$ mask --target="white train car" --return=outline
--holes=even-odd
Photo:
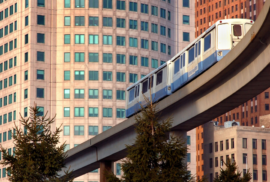
[[[139,111],[141,107],[146,105],[143,95],[144,95],[150,99],[150,93],[151,93],[153,102],[160,100],[174,92],[192,80],[224,57],[243,37],[248,31],[253,24],[253,20],[245,19],[225,19],[217,22],[208,29],[185,48],[165,64],[161,66],[144,77],[131,86],[127,88],[126,111],[126,117],[130,117]]]

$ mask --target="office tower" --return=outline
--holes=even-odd
[[[196,31],[196,37],[198,36],[217,21],[222,19],[237,18],[243,18],[250,19],[255,21],[263,7],[265,0],[210,0],[197,0],[195,7],[196,25],[195,23]],[[265,92],[251,99],[242,105],[234,109],[213,120],[219,121],[219,125],[223,125],[225,121],[229,121],[233,120],[240,121],[240,125],[253,126],[260,126],[259,121],[261,116],[266,114],[270,114],[269,107],[269,102],[266,100],[269,99],[269,93],[270,89],[267,89]],[[197,175],[200,179],[204,174],[204,161],[202,156],[205,155],[203,145],[204,141],[203,136],[204,130],[203,126],[196,127],[196,134],[197,156],[196,158],[197,162],[196,167]]]
[[[66,150],[72,148],[117,124],[125,120],[125,92],[126,88],[171,58],[194,39],[195,34],[194,29],[194,2],[190,0],[179,1],[175,0],[141,0],[135,1],[113,0],[59,0],[55,1],[43,0],[10,0],[6,1],[0,0],[0,55],[1,59],[0,66],[0,125],[0,132],[3,136],[2,145],[7,148],[13,148],[11,130],[14,121],[19,124],[19,112],[24,117],[29,117],[29,106],[33,106],[35,101],[44,113],[48,111],[48,116],[56,116],[56,122],[51,129],[62,126],[63,132],[60,139],[61,143],[66,141],[67,146]],[[99,181],[98,170],[80,177],[74,181]],[[2,169],[1,182],[6,180],[6,171]]]

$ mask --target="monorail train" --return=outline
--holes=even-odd
[[[239,42],[248,31],[254,23],[253,20],[245,19],[225,19],[217,22],[209,28],[202,34],[186,47],[170,60],[135,83],[131,86],[127,88],[126,107],[126,118],[130,117],[139,111],[142,104],[144,107],[146,103],[143,94],[150,99],[150,92],[152,95],[152,101],[155,102],[171,94],[196,77],[220,60]]]

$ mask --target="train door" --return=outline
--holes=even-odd
[[[233,45],[232,47],[236,46],[241,40],[243,37],[243,25],[239,24],[232,24],[231,27],[232,33],[231,31],[232,35],[231,33],[232,45]]]
[[[198,68],[200,72],[202,71],[203,67],[203,63],[201,57],[201,40],[196,43],[195,44],[195,60],[197,61],[198,65],[199,68]]]
[[[189,48],[188,52],[187,56],[188,54],[188,64],[187,68],[188,74],[188,79],[191,79],[191,77],[195,76],[199,73],[197,72],[199,68],[198,69],[198,64],[196,60],[195,59],[195,45],[193,45],[193,46]]]
[[[149,96],[153,96],[154,90],[153,88],[154,84],[154,75],[152,75],[147,78],[148,79],[143,80],[142,85],[142,103],[143,105],[147,104],[144,98],[145,97],[149,100],[151,100],[151,97]]]

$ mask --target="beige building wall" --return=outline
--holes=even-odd
[[[188,162],[188,169],[195,178],[196,176],[196,129],[197,128],[193,129],[187,132],[187,136],[191,137],[190,138],[190,144],[188,144],[188,152],[190,155],[190,162]]]
[[[12,67],[8,65],[8,69],[1,72],[0,67],[0,78],[3,82],[2,91],[0,88],[0,97],[3,103],[0,109],[0,132],[2,136],[1,144],[7,148],[13,148],[12,139],[8,139],[8,132],[13,126],[13,121],[19,124],[19,113],[29,117],[29,106],[33,106],[34,102],[39,106],[44,108],[44,112],[48,111],[48,116],[56,116],[56,122],[53,128],[66,125],[66,134],[61,134],[60,142],[67,142],[69,149],[95,136],[89,134],[89,126],[97,126],[100,134],[103,130],[103,126],[113,126],[125,120],[125,118],[117,118],[117,109],[125,109],[125,100],[117,100],[117,90],[125,91],[127,87],[131,85],[129,78],[130,73],[137,74],[139,79],[154,69],[151,64],[152,59],[158,60],[158,67],[162,61],[167,61],[194,39],[195,32],[194,27],[194,0],[189,0],[189,7],[183,7],[182,1],[173,0],[169,1],[143,0],[125,1],[125,10],[116,9],[117,0],[112,0],[112,9],[103,8],[103,0],[98,0],[98,8],[89,8],[89,0],[84,0],[84,7],[75,8],[75,0],[70,0],[70,7],[65,9],[65,0],[50,1],[44,0],[45,6],[38,6],[37,0],[28,0],[28,7],[27,0],[9,0],[0,3],[0,12],[3,11],[4,18],[0,22],[0,30],[8,25],[9,33],[0,38],[0,46],[4,47],[7,42],[10,48],[10,41],[17,40],[17,46],[10,49],[2,54],[0,49],[0,64],[13,59]],[[99,181],[99,171],[80,176],[76,181]],[[99,17],[99,26],[89,26],[89,16]],[[84,26],[75,26],[75,16],[84,16]],[[103,17],[112,17],[112,27],[103,27]],[[112,45],[103,45],[103,35],[112,35]],[[103,53],[112,53],[112,63],[103,63]],[[112,71],[112,81],[103,81],[103,71]],[[98,44],[89,44],[89,35],[99,35]],[[129,37],[138,38],[138,47],[129,47]],[[89,62],[89,53],[99,53],[98,62]],[[89,80],[89,71],[98,71],[98,81]],[[98,99],[89,98],[89,89],[98,89]],[[84,53],[84,61],[75,63],[75,56],[76,52]],[[84,97],[80,99],[75,98],[75,89],[84,89]],[[125,64],[118,64],[116,58],[117,54],[126,55]],[[84,71],[84,80],[75,80],[75,71]],[[98,108],[98,117],[89,116],[89,107]],[[103,117],[103,108],[112,108],[112,117]],[[77,34],[84,35],[84,43],[76,44],[74,39]],[[103,99],[103,92],[105,90],[112,90],[112,99]],[[137,2],[137,12],[129,11],[129,2]],[[37,15],[45,16],[45,25],[37,25]],[[117,28],[117,18],[125,19],[125,28]],[[117,36],[125,37],[125,46],[117,46]],[[137,56],[137,65],[131,65],[128,60],[130,55]],[[129,20],[137,20],[137,29],[129,29]],[[117,72],[125,73],[125,81],[117,81]],[[75,134],[74,126],[81,126],[85,129],[79,135]],[[158,52],[151,49],[151,41],[158,41]],[[143,49],[140,44],[142,39],[148,40],[148,49]],[[151,22],[157,24],[159,33],[152,33]],[[141,13],[141,4],[148,4],[148,13]],[[141,21],[148,22],[148,31],[141,30]],[[148,66],[141,66],[141,57],[148,57]],[[44,79],[37,79],[37,70],[44,70]],[[44,61],[37,60],[37,52],[44,52]],[[37,34],[44,34],[44,42],[38,44]],[[75,117],[75,108],[83,108],[80,117]],[[151,6],[157,7],[158,16],[151,15]],[[70,44],[64,44],[64,34],[70,35]],[[189,15],[189,24],[183,24],[183,15]],[[70,25],[64,25],[64,16],[70,16]],[[160,26],[166,27],[166,36],[160,35]],[[183,32],[189,32],[189,41],[183,41]],[[64,62],[64,53],[70,53],[70,62]],[[70,71],[70,80],[64,80],[64,71]],[[70,98],[64,98],[64,89],[70,89]],[[9,84],[9,77],[16,75],[16,83]],[[38,88],[44,89],[44,95],[40,97],[36,93]],[[64,117],[64,111],[65,107],[70,109],[69,117]],[[161,43],[166,44],[166,53],[161,53]],[[3,177],[3,166],[2,168],[0,181],[6,181],[7,177]],[[161,18],[161,7],[166,13],[166,18]],[[7,87],[4,89],[4,81],[7,77]],[[10,29],[10,23],[14,23],[12,33]],[[8,8],[8,16],[5,17],[5,8]],[[12,102],[9,104],[9,97],[12,93]],[[168,20],[168,12],[171,13],[171,20]],[[168,36],[168,29],[171,29],[171,37]],[[15,28],[14,21],[17,21],[17,31]],[[3,104],[6,96],[8,104]],[[168,52],[168,46],[171,46],[171,53]],[[28,26],[25,22],[28,15]],[[28,35],[28,43],[26,43],[26,35]],[[28,78],[24,75],[28,70]],[[8,116],[12,111],[12,119]],[[10,15],[10,8],[14,10]],[[4,141],[4,132],[7,140]],[[16,67],[14,61],[16,56]],[[17,8],[15,13],[15,3]],[[24,93],[27,88],[27,94]]]
[[[270,129],[266,128],[255,127],[241,126],[234,126],[229,128],[225,128],[218,126],[213,126],[212,121],[204,125],[205,130],[204,131],[204,172],[206,178],[211,182],[213,178],[220,174],[220,168],[226,169],[225,165],[221,163],[221,158],[222,156],[225,163],[228,156],[231,160],[235,161],[239,171],[243,174],[244,170],[248,169],[252,175],[252,182],[259,182],[268,181],[270,173],[268,165],[270,161],[269,157],[270,153],[268,149],[270,142]],[[223,142],[223,150],[221,150],[221,142]],[[228,147],[227,149],[226,140],[228,143]],[[247,159],[246,164],[243,160]],[[265,177],[263,180],[263,172]],[[217,145],[217,151],[215,146],[215,145]],[[262,159],[265,157],[265,160]]]

